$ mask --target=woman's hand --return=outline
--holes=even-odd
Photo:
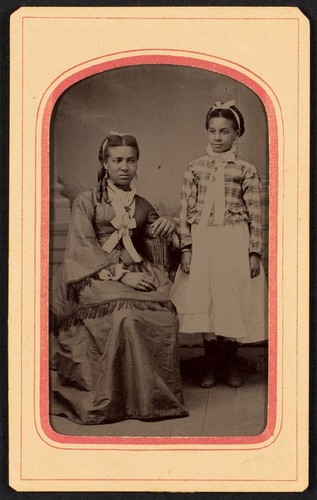
[[[190,267],[192,255],[192,252],[190,251],[186,251],[181,254],[181,268],[184,273],[189,274],[190,272]]]
[[[144,272],[126,272],[120,279],[119,281],[139,291],[151,291],[156,290],[156,287],[153,278],[148,274]]]
[[[157,237],[162,238],[169,236],[176,228],[176,224],[175,220],[171,217],[164,216],[160,216],[151,226],[151,230],[153,231],[153,237]]]
[[[260,274],[260,263],[261,259],[259,255],[255,253],[251,253],[249,256],[249,260],[250,268],[251,278],[255,278],[256,277]]]

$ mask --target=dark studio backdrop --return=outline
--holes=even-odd
[[[53,122],[53,154],[51,168],[57,171],[59,180],[64,186],[64,194],[71,199],[79,192],[95,185],[98,168],[98,153],[101,142],[111,130],[130,133],[136,136],[140,149],[137,187],[139,192],[151,201],[159,211],[178,216],[180,191],[184,171],[189,161],[206,154],[207,136],[205,125],[205,116],[215,101],[227,101],[233,99],[244,116],[246,131],[238,141],[238,152],[241,157],[256,165],[262,179],[267,179],[268,173],[267,122],[263,105],[255,93],[241,83],[218,73],[185,66],[157,65],[146,65],[125,67],[103,72],[81,81],[70,88],[60,97]]]

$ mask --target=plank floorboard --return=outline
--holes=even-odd
[[[184,418],[174,420],[172,430],[174,436],[203,436],[203,426],[207,404],[208,398],[208,389],[202,389],[196,386],[190,385],[191,386],[184,384],[184,393],[185,405],[189,412],[189,416]]]
[[[79,425],[59,416],[51,416],[51,424],[55,431],[61,434],[85,436],[175,436],[205,436],[210,437],[217,436],[258,435],[265,429],[267,417],[267,377],[265,373],[243,373],[244,381],[244,386],[237,389],[232,388],[220,382],[215,387],[208,389],[203,389],[198,386],[197,371],[201,363],[202,348],[184,349],[180,350],[183,363],[184,391],[185,405],[189,412],[189,417],[170,419],[153,422],[144,422],[136,420],[127,420],[115,423],[86,426]],[[260,349],[252,351],[245,349],[245,353],[256,360]],[[195,355],[192,362],[190,354]]]
[[[208,402],[206,410],[202,433],[205,436],[226,436],[235,435],[236,429],[235,430],[236,418],[236,389],[220,384],[209,389]]]
[[[239,435],[257,435],[262,433],[266,427],[267,417],[267,396],[265,388],[262,378],[262,374],[252,374],[247,379],[244,386],[238,391],[236,405],[236,430]]]
[[[54,415],[50,415],[50,424],[54,431],[60,434],[67,435],[78,435],[81,426],[63,417]]]

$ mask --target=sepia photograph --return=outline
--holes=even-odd
[[[241,436],[262,434],[267,422],[267,376],[268,344],[267,313],[269,170],[268,129],[266,110],[259,96],[245,85],[223,74],[181,65],[146,64],[104,71],[80,81],[63,92],[54,107],[50,127],[50,173],[51,177],[50,232],[50,355],[51,425],[61,434],[155,436]]]

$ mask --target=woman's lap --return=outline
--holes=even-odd
[[[102,318],[88,319],[64,332],[59,334],[57,351],[52,354],[57,363],[58,376],[54,377],[52,384],[53,398],[52,413],[62,414],[80,423],[98,423],[129,418],[138,418],[147,419],[187,415],[182,403],[182,393],[177,346],[177,319],[174,313],[167,309],[163,311],[147,311],[129,308],[116,311]]]

